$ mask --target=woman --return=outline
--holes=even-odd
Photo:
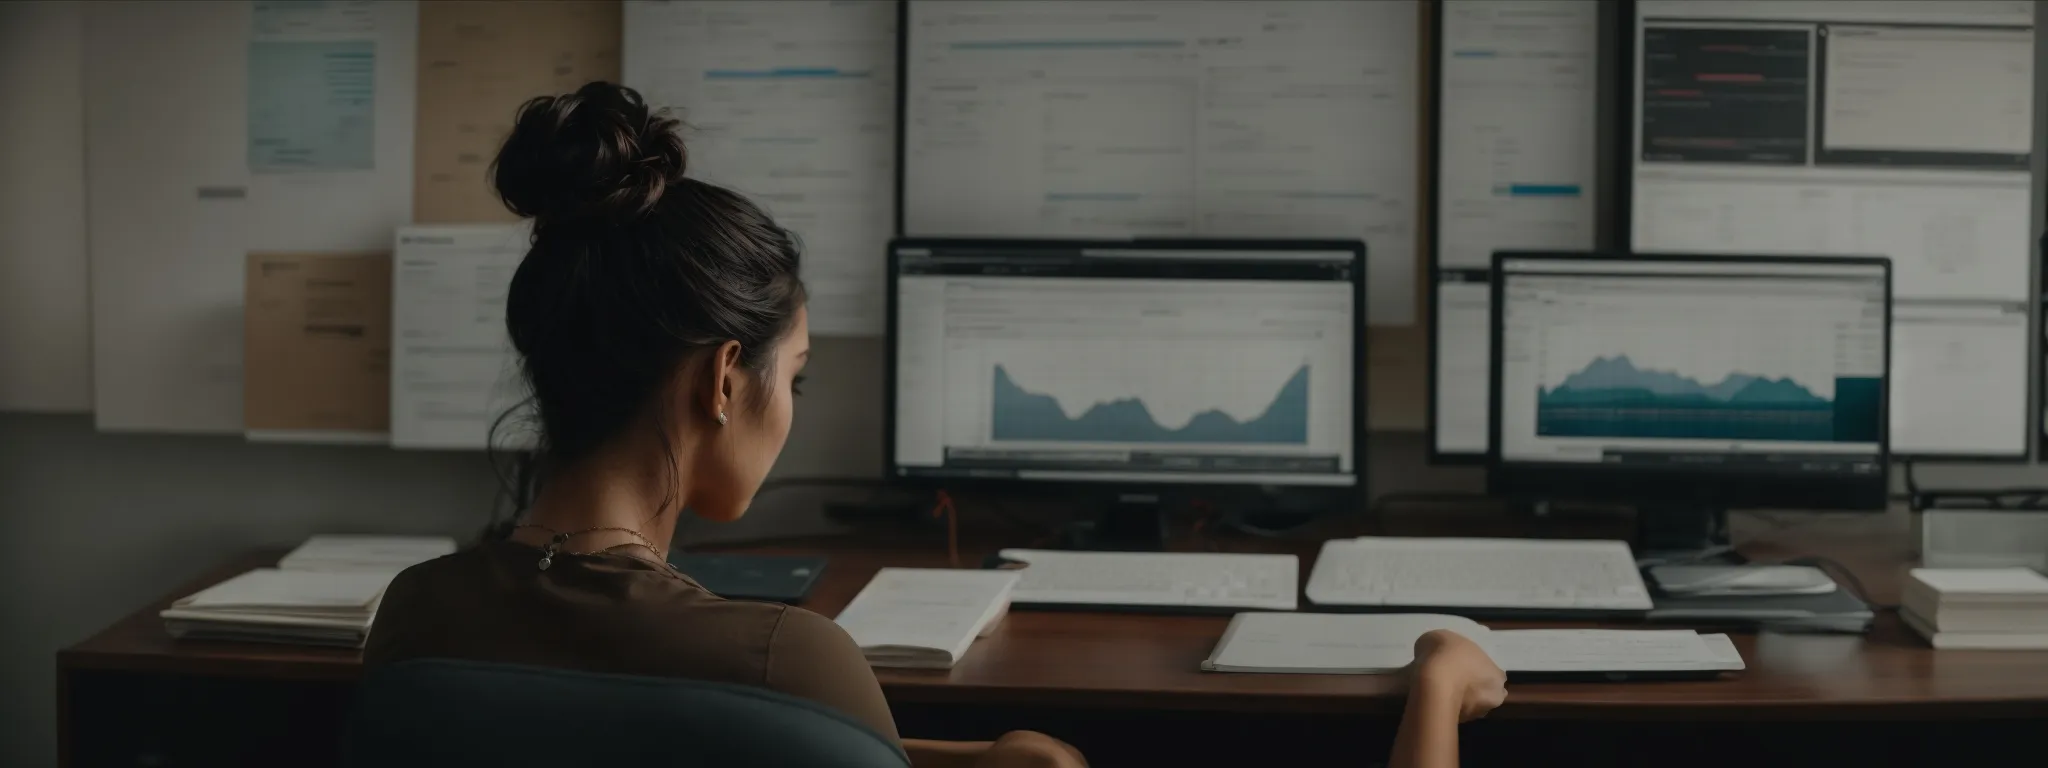
[[[720,599],[666,565],[668,543],[682,510],[719,522],[740,518],[784,445],[809,345],[796,242],[754,205],[736,193],[685,177],[686,153],[673,120],[651,112],[631,89],[595,82],[572,94],[527,102],[495,163],[495,186],[510,210],[533,221],[533,244],[513,278],[505,318],[533,397],[541,433],[541,481],[529,515],[507,538],[410,568],[386,592],[364,659],[372,666],[410,658],[456,658],[757,685],[813,700],[852,716],[894,742],[898,733],[875,677],[853,640],[832,621],[800,608]],[[1068,766],[1085,764],[1071,747],[1041,734],[1018,732],[984,743],[900,741],[915,765]],[[1426,723],[1456,732],[1433,709]]]
[[[853,640],[832,621],[800,608],[719,599],[666,564],[668,543],[681,510],[724,522],[741,516],[784,444],[809,345],[796,242],[757,207],[733,192],[685,177],[686,152],[673,120],[650,112],[635,92],[615,85],[594,82],[573,94],[528,101],[495,162],[495,188],[510,210],[533,222],[532,246],[512,279],[505,319],[532,394],[541,433],[541,482],[529,515],[510,537],[408,569],[388,589],[364,657],[372,665],[420,657],[458,658],[765,686],[837,708],[894,742],[898,734],[875,677]],[[1073,749],[1040,734],[1014,733],[992,743],[901,742],[916,765],[1080,765]]]

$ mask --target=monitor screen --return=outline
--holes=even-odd
[[[1613,470],[1860,475],[1880,474],[1885,452],[1888,328],[1888,273],[1882,261],[1777,261],[1503,256],[1500,267],[1496,433],[1501,464],[1593,466]]]
[[[1495,250],[1589,250],[1600,246],[1596,200],[1599,160],[1601,4],[1570,0],[1445,0],[1438,4],[1434,237],[1432,242],[1434,285],[1430,429],[1433,457],[1441,461],[1483,461],[1488,448],[1489,277]]]
[[[1412,2],[1241,1],[1111,2],[1096,0],[911,0],[903,26],[901,234],[926,237],[1112,238],[1144,237],[1364,239],[1371,245],[1371,323],[1410,326],[1416,319],[1418,155],[1420,4]]]
[[[1356,378],[1363,245],[1325,242],[1313,248],[1150,247],[1141,243],[959,242],[903,240],[893,246],[893,475],[906,478],[1282,486],[1352,486],[1358,482],[1355,436],[1363,407]]]
[[[1895,269],[1892,448],[1903,457],[2023,458],[2028,452],[2027,322],[2034,249],[2033,154],[2036,150],[2035,2],[2006,0],[1913,3],[1830,0],[1738,0],[1714,3],[1643,0],[1637,3],[1630,247],[1637,252],[1889,256]]]

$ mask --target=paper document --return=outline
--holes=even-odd
[[[250,45],[249,113],[249,169],[257,173],[312,171],[367,170],[374,167],[375,43],[366,41],[309,41],[255,42]]]
[[[347,572],[307,572],[266,568],[249,571],[176,602],[175,608],[263,608],[362,609],[375,603],[395,573],[379,571]]]
[[[620,81],[621,9],[617,2],[431,2],[420,5],[418,104],[415,163],[413,224],[496,222],[515,220],[491,188],[487,170],[514,123],[517,108],[533,97],[569,93],[592,81]]]
[[[1374,614],[1368,631],[1362,631],[1360,617],[1340,614],[1239,614],[1231,624],[1205,668],[1220,671],[1277,671],[1294,669],[1333,674],[1376,674],[1398,670],[1412,662],[1415,640],[1429,631],[1445,628],[1474,639],[1487,634],[1484,625],[1456,616],[1425,614]]]
[[[255,437],[339,441],[386,440],[389,422],[391,256],[387,254],[258,254],[248,256],[244,321],[244,427]]]
[[[1007,609],[1010,593],[1020,575],[1016,571],[885,568],[854,598],[836,619],[876,666],[949,667],[958,662],[975,638],[985,633]]]
[[[1462,617],[1432,614],[1342,614],[1246,613],[1235,616],[1202,669],[1225,672],[1333,674],[1376,674],[1396,671],[1412,663],[1414,642],[1428,631],[1447,628],[1478,643],[1504,671],[1515,673],[1710,672],[1741,670],[1744,664],[1726,635],[1702,636],[1691,630],[1611,630],[1545,629],[1496,631]]]
[[[1597,630],[1561,629],[1497,631],[1487,633],[1481,641],[1498,665],[1507,670],[1518,672],[1585,672],[1682,670],[1700,668],[1720,668],[1722,662],[1694,630]]]
[[[878,336],[884,329],[886,243],[894,232],[896,3],[878,0],[627,2],[624,13],[624,84],[639,90],[651,105],[673,108],[689,125],[690,175],[746,194],[802,240],[801,270],[810,293],[809,320],[813,335]]]
[[[401,536],[350,534],[320,534],[311,537],[279,561],[278,568],[286,570],[336,571],[369,570],[396,571],[452,553],[458,548],[453,538],[434,536]]]
[[[479,449],[489,446],[494,425],[527,398],[504,322],[509,283],[528,248],[528,227],[523,224],[499,225],[444,225],[401,228],[394,263],[391,399],[392,445],[403,448]],[[499,437],[503,448],[529,444],[532,434],[509,421]]]

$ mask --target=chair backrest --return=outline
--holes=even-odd
[[[372,671],[363,681],[344,748],[344,766],[499,766],[505,768],[587,766],[736,766],[817,766],[821,768],[907,768],[908,760],[894,744],[856,720],[814,702],[756,687],[675,679],[602,674],[460,660],[422,659],[396,663]]]

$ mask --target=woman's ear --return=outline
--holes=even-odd
[[[703,405],[707,412],[703,414],[710,422],[722,425],[729,417],[734,405],[743,394],[747,381],[741,374],[740,361],[741,347],[737,340],[728,340],[716,348],[707,363],[707,383]]]

